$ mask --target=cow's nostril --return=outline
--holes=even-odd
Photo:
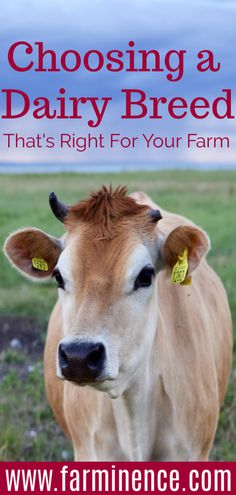
[[[96,368],[101,364],[103,364],[105,356],[105,348],[103,344],[99,344],[89,353],[88,360],[88,365],[92,370],[92,368]]]
[[[69,359],[68,355],[67,354],[65,349],[64,349],[62,344],[60,344],[59,349],[60,366],[63,367],[68,365]]]
[[[61,352],[62,361],[63,359],[64,363],[64,364],[68,364],[68,357],[65,351],[63,349]]]

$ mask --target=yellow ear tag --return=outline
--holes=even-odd
[[[32,259],[32,265],[35,269],[43,271],[48,271],[48,264],[45,260],[41,258],[36,258],[36,257]]]
[[[185,248],[183,254],[178,256],[178,260],[176,264],[174,266],[172,271],[171,282],[175,284],[178,284],[187,285],[191,284],[191,277],[189,276],[186,277],[188,269],[188,250],[189,249]]]

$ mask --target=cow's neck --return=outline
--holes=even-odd
[[[114,415],[117,427],[117,431],[120,445],[124,453],[128,460],[137,461],[141,461],[145,459],[150,458],[152,449],[152,442],[149,440],[153,438],[153,430],[154,426],[150,412],[153,411],[153,403],[154,399],[153,395],[153,379],[149,367],[149,363],[145,362],[139,369],[137,373],[130,383],[129,388],[119,398],[112,401]]]

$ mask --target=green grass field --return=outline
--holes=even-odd
[[[130,192],[136,190],[143,190],[164,208],[185,215],[204,228],[209,234],[212,244],[209,261],[221,277],[228,293],[234,321],[236,321],[236,266],[235,257],[236,235],[236,172],[203,172],[170,171],[128,174],[84,175],[62,174],[54,175],[0,176],[0,242],[2,246],[7,235],[15,229],[27,226],[34,226],[56,235],[63,234],[63,226],[53,217],[48,205],[48,196],[51,191],[55,191],[63,202],[70,204],[86,196],[91,191],[96,189],[102,184],[126,184]],[[7,334],[8,316],[14,328],[14,337],[21,340],[22,328],[30,318],[31,332],[35,328],[37,332],[37,339],[42,343],[37,352],[31,352],[29,343],[19,350],[5,345],[0,334],[0,460],[52,460],[73,459],[70,446],[56,425],[46,401],[43,384],[42,351],[48,317],[56,299],[56,291],[53,281],[42,285],[29,282],[12,269],[0,252],[0,316],[5,326],[5,338]],[[212,454],[212,460],[236,460],[236,357],[234,357],[234,368],[227,397],[221,415],[216,439]]]

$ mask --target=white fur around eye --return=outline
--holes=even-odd
[[[139,244],[134,250],[127,259],[127,263],[125,269],[125,282],[124,287],[125,293],[130,293],[134,288],[134,284],[137,277],[141,271],[145,266],[153,266],[153,261],[151,258],[150,252],[148,250],[143,244]]]
[[[69,247],[66,247],[59,257],[58,262],[56,267],[60,272],[64,282],[65,290],[68,291],[72,290],[73,285],[72,282],[72,273],[71,260],[70,251]]]

